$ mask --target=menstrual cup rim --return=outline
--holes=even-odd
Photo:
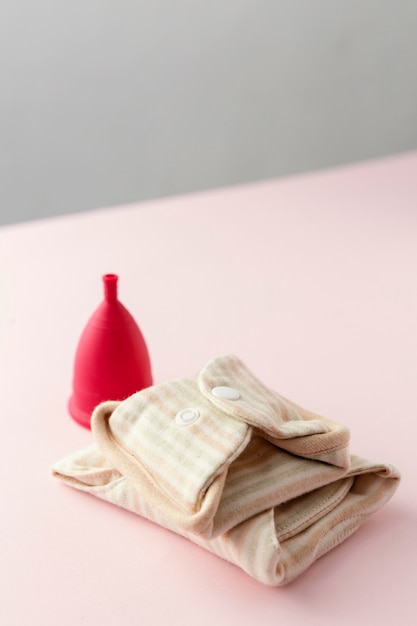
[[[91,413],[82,410],[78,407],[76,403],[75,394],[72,394],[68,402],[68,409],[71,416],[77,423],[87,429],[91,429]]]

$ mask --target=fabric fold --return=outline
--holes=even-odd
[[[349,430],[337,423],[308,411],[263,385],[236,356],[214,358],[195,378],[173,380],[141,391],[122,402],[107,402],[98,406],[91,417],[95,444],[64,458],[53,467],[53,474],[64,483],[125,508],[188,538],[208,550],[234,563],[265,584],[283,585],[297,577],[318,558],[350,535],[375,511],[391,497],[398,485],[399,473],[392,465],[373,462],[349,453]]]

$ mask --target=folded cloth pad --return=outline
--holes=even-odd
[[[242,362],[233,355],[213,359],[196,378],[178,379],[140,391],[122,402],[105,402],[96,408],[92,417],[92,429],[96,443],[58,462],[53,469],[54,475],[65,483],[134,512],[184,536],[210,551],[232,562],[260,581],[270,585],[284,585],[298,576],[317,559],[353,533],[366,518],[384,504],[394,492],[399,482],[399,472],[389,464],[377,463],[349,454],[349,432],[344,426],[303,409],[265,386],[251,374]]]

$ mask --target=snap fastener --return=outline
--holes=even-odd
[[[186,426],[192,424],[198,419],[200,415],[198,410],[193,408],[186,408],[179,411],[176,415],[175,419],[176,423],[182,426]]]
[[[240,399],[241,395],[239,391],[233,388],[226,386],[218,386],[213,388],[211,392],[214,396],[219,398],[231,400],[235,400]]]

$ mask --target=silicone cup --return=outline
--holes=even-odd
[[[152,385],[151,365],[148,350],[143,336],[133,317],[119,301],[117,295],[118,275],[106,273],[103,277],[104,287],[104,300],[89,320],[79,340],[75,357],[73,383],[73,392],[68,404],[69,411],[74,420],[89,429],[92,410],[100,403],[107,400],[123,400],[137,391]]]

